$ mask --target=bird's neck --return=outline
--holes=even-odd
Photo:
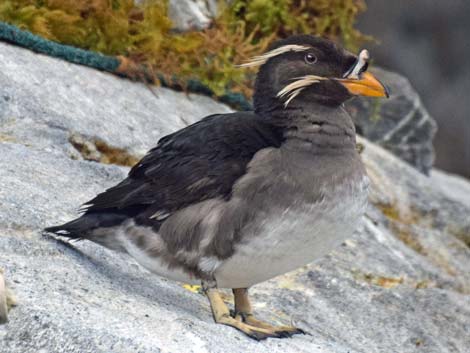
[[[284,145],[289,148],[305,150],[315,153],[343,153],[346,151],[354,151],[356,146],[355,128],[351,118],[342,105],[334,106],[328,106],[312,102],[286,108],[274,109],[263,116],[276,126],[281,127],[285,141]]]

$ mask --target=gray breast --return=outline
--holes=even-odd
[[[361,162],[355,153],[335,156],[315,156],[282,149],[266,149],[257,154],[250,165],[249,173],[238,182],[233,195],[242,199],[249,199],[251,204],[255,205],[256,215],[244,229],[242,237],[236,246],[234,254],[219,267],[215,274],[219,286],[234,287],[250,286],[309,263],[328,253],[353,233],[365,210],[367,199],[368,180]]]

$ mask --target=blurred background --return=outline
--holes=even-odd
[[[438,124],[438,130],[434,144],[436,151],[436,167],[470,177],[470,22],[468,17],[470,13],[470,1],[456,0],[439,1],[435,0],[396,0],[392,1],[366,0],[368,10],[359,16],[357,27],[364,33],[369,34],[381,42],[378,44],[368,43],[373,59],[383,67],[400,73],[407,77],[420,94],[425,106]]]

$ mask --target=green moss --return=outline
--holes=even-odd
[[[253,69],[239,69],[234,65],[262,52],[271,40],[297,33],[308,33],[326,36],[343,42],[348,47],[353,49],[366,38],[353,27],[358,13],[365,10],[364,0],[250,0],[235,0],[221,9],[221,13],[210,28],[203,31],[179,34],[171,32],[171,22],[167,15],[167,0],[150,0],[137,4],[132,0],[3,0],[0,5],[0,20],[7,22],[54,41],[110,55],[122,55],[147,66],[151,71],[161,73],[167,77],[180,77],[184,81],[190,78],[198,79],[208,86],[219,96],[228,89],[247,95],[251,95]]]
[[[0,19],[44,37],[58,42],[111,55],[138,55],[144,53],[151,55],[159,53],[160,45],[165,35],[171,29],[171,23],[166,15],[167,11],[166,2],[162,0],[149,2],[142,6],[135,5],[133,0],[84,0],[80,1],[72,0],[5,0],[0,6]]]
[[[457,276],[457,270],[451,265],[449,254],[443,251],[426,246],[427,244],[422,242],[419,234],[414,227],[420,227],[420,229],[424,229],[432,225],[432,219],[430,219],[419,210],[412,207],[400,210],[396,204],[375,203],[374,205],[386,216],[389,221],[388,227],[396,237],[398,239],[415,252],[430,259],[434,263],[446,271],[450,276]]]
[[[460,228],[455,226],[449,226],[447,230],[454,236],[462,241],[470,248],[470,227],[468,226],[464,228]],[[1,140],[1,135],[0,138]]]
[[[370,120],[375,123],[376,122],[378,122],[381,118],[381,110],[383,102],[379,99],[376,99],[371,102],[372,108],[371,114],[370,116]]]
[[[269,35],[275,33],[278,38],[295,33],[310,33],[340,40],[349,48],[355,49],[360,42],[368,38],[354,28],[355,22],[358,14],[367,9],[364,0],[317,0],[313,1],[297,0],[235,0],[229,10],[231,18],[245,22],[249,31],[256,31],[258,35]]]
[[[373,285],[382,287],[387,289],[391,289],[396,287],[404,283],[404,277],[390,277],[378,275],[370,273],[363,274],[358,272],[354,274],[356,281],[361,281],[366,282]]]
[[[113,164],[125,166],[133,166],[138,162],[141,157],[133,155],[123,149],[112,146],[100,139],[96,138],[88,139],[84,136],[74,133],[69,137],[69,141],[82,156],[86,160],[95,161],[106,164]]]

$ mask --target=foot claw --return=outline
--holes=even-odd
[[[295,327],[295,331],[292,333],[293,335],[295,334],[312,335],[306,331],[302,329],[298,328]]]
[[[306,332],[301,329],[291,326],[274,326],[257,319],[251,313],[249,314],[241,312],[235,312],[234,318],[248,325],[275,333],[275,337],[283,338],[286,337],[291,337],[296,334],[306,334]]]
[[[279,333],[278,331],[279,337],[280,338],[288,338],[292,337],[293,333],[288,331],[280,331]]]
[[[297,334],[305,334],[305,331],[301,329],[293,327],[293,328],[288,330],[284,330],[280,331],[282,335],[282,337],[291,337]]]
[[[264,340],[268,338],[291,338],[293,335],[298,334],[302,334],[306,333],[304,331],[300,329],[292,330],[274,330],[270,332],[261,332],[254,329],[249,332],[245,332],[249,337],[254,339],[258,341]]]
[[[227,325],[235,328],[244,333],[249,337],[258,341],[270,338],[289,338],[296,334],[306,334],[302,329],[290,326],[274,326],[259,320],[254,317],[251,310],[251,306],[248,300],[246,288],[234,289],[235,303],[235,310],[229,310],[221,297],[219,292],[213,284],[203,283],[204,290],[210,302],[214,318],[217,323]]]
[[[255,339],[253,340],[259,341],[267,339],[269,337],[264,333],[259,332],[255,331],[251,331],[253,332],[242,332],[244,333],[250,338]]]
[[[261,332],[256,330],[252,330],[249,332],[243,332],[249,337],[254,339],[258,341],[264,340],[268,338],[284,338],[291,337],[286,335],[285,336],[284,332],[275,332],[277,331],[266,333],[268,332]]]

